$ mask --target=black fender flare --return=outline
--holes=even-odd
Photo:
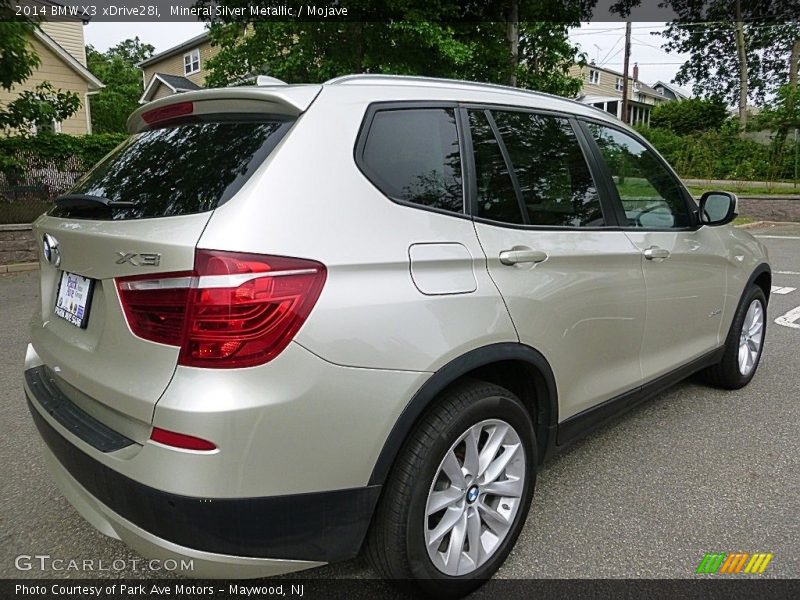
[[[461,377],[477,368],[502,361],[514,360],[527,363],[535,368],[541,375],[545,387],[549,409],[549,423],[544,424],[549,428],[554,427],[558,421],[558,399],[555,378],[548,362],[540,352],[529,346],[516,342],[504,342],[489,345],[472,350],[456,358],[435,372],[417,391],[403,410],[386,439],[376,462],[369,480],[369,485],[382,485],[386,479],[398,453],[419,418],[441,392]]]
[[[764,273],[768,273],[771,280],[771,267],[766,263],[759,263],[755,268],[748,279],[740,295],[740,301],[746,290],[752,285],[754,285],[755,280]],[[770,296],[770,290],[765,290],[765,296],[768,304]]]

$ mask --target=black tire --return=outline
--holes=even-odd
[[[526,519],[534,489],[537,463],[535,435],[529,414],[515,395],[500,386],[478,381],[466,381],[444,392],[411,433],[400,452],[384,487],[365,546],[365,555],[381,576],[410,591],[442,597],[457,597],[465,595],[477,588],[499,568],[513,547]],[[518,509],[506,536],[486,562],[470,573],[459,576],[449,576],[438,569],[429,556],[425,542],[426,504],[433,481],[439,471],[440,464],[455,442],[471,427],[488,419],[500,419],[511,425],[519,437],[525,454],[525,479]]]
[[[767,302],[763,290],[757,286],[752,285],[744,293],[736,310],[725,344],[725,350],[722,358],[719,363],[708,368],[703,373],[706,382],[714,386],[726,389],[738,389],[743,387],[751,381],[758,369],[766,338],[766,314]],[[764,316],[760,347],[755,361],[755,365],[750,372],[745,375],[740,371],[738,359],[740,338],[746,314],[753,301],[760,301]]]

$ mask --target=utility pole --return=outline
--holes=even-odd
[[[622,101],[622,118],[623,122],[627,123],[629,114],[629,83],[628,76],[629,62],[631,50],[631,21],[627,21],[626,26],[624,58],[623,88],[622,92],[623,96]]]

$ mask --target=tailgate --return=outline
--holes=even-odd
[[[313,88],[277,93],[255,90],[222,90],[184,94],[145,106],[131,117],[136,133],[81,179],[69,193],[58,198],[53,209],[34,224],[34,232],[41,248],[41,304],[31,324],[31,339],[36,352],[59,377],[88,396],[132,418],[150,424],[155,405],[171,379],[178,362],[185,302],[166,305],[156,297],[135,323],[129,322],[117,285],[119,278],[144,276],[153,286],[150,275],[169,273],[189,279],[195,267],[195,247],[213,211],[236,196],[290,130],[302,107],[313,100]],[[171,332],[167,335],[147,335],[148,328]]]
[[[206,213],[165,218],[99,222],[42,217],[35,223],[34,232],[39,241],[47,234],[57,241],[61,261],[58,268],[41,258],[41,305],[31,322],[32,344],[43,361],[63,379],[86,394],[116,410],[146,423],[151,421],[154,406],[172,377],[179,353],[178,347],[148,341],[134,335],[128,327],[115,284],[114,277],[173,271],[192,271],[195,246],[211,214]],[[60,279],[64,271],[94,280],[85,329],[81,328],[56,315],[54,311]],[[117,265],[119,254],[159,255],[159,266],[136,266],[131,262]]]

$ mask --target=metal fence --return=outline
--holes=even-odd
[[[72,156],[62,161],[43,161],[29,152],[20,152],[14,157],[27,167],[21,169],[11,168],[0,172],[0,224],[29,223],[52,206],[53,200],[59,195],[70,189],[78,178],[88,169],[81,158]]]

